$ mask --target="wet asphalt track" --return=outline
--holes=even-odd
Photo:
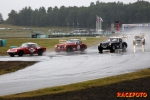
[[[135,47],[134,48],[132,43],[134,35],[130,35],[128,39],[124,40],[128,43],[128,47],[125,53],[120,50],[116,50],[115,54],[105,50],[103,54],[98,53],[97,45],[89,48],[84,52],[83,53],[79,52],[66,53],[64,52],[59,54],[54,52],[49,53],[47,52],[42,56],[32,56],[16,57],[2,56],[0,57],[0,61],[17,61],[15,60],[22,61],[40,61],[39,63],[13,73],[2,75],[0,77],[0,96],[5,95],[18,93],[23,92],[25,92],[37,89],[48,87],[61,85],[79,82],[89,80],[106,77],[121,74],[127,73],[135,71],[146,68],[150,68],[150,39],[150,35],[146,33],[146,42],[145,46],[142,47],[141,45]]]

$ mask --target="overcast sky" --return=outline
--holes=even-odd
[[[91,1],[92,2],[96,3],[97,0],[0,0],[0,12],[2,15],[4,20],[6,20],[8,17],[8,13],[12,12],[10,11],[12,10],[16,10],[14,11],[20,12],[18,11],[23,9],[21,8],[28,7],[30,6],[33,10],[37,8],[38,9],[43,6],[47,10],[48,7],[56,7],[54,6],[60,7],[64,5],[65,7],[72,6],[79,6],[77,7],[86,6],[90,6]],[[119,1],[124,3],[125,4],[137,2],[137,0],[98,0],[101,2],[106,2],[104,3],[113,2],[117,2]],[[150,1],[150,0],[143,0],[146,1]]]

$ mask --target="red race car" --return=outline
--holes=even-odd
[[[71,40],[67,40],[64,44],[57,44],[55,47],[55,51],[58,52],[64,51],[68,52],[77,51],[85,51],[83,50],[87,49],[87,45],[83,44],[81,40],[77,39],[69,39]]]
[[[30,42],[26,42],[28,43],[24,43],[19,47],[13,46],[6,52],[12,57],[16,56],[14,55],[23,56],[25,54],[31,54],[29,55],[38,54],[39,56],[43,54],[44,51],[45,53],[46,49],[47,48],[38,46],[38,44]]]

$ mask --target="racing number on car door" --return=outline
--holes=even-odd
[[[30,50],[30,53],[32,53],[36,50],[33,48],[28,49]]]

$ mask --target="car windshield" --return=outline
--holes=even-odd
[[[37,47],[37,44],[28,44],[28,47]]]
[[[109,38],[108,41],[113,42],[117,42],[118,39],[116,38]]]
[[[77,41],[71,40],[67,40],[66,43],[75,43]]]
[[[136,36],[134,37],[135,39],[142,38],[140,36]]]
[[[34,43],[34,44],[29,43],[25,43],[20,46],[22,47],[38,47],[38,45]]]
[[[81,41],[77,40],[67,40],[66,43],[81,43]]]

